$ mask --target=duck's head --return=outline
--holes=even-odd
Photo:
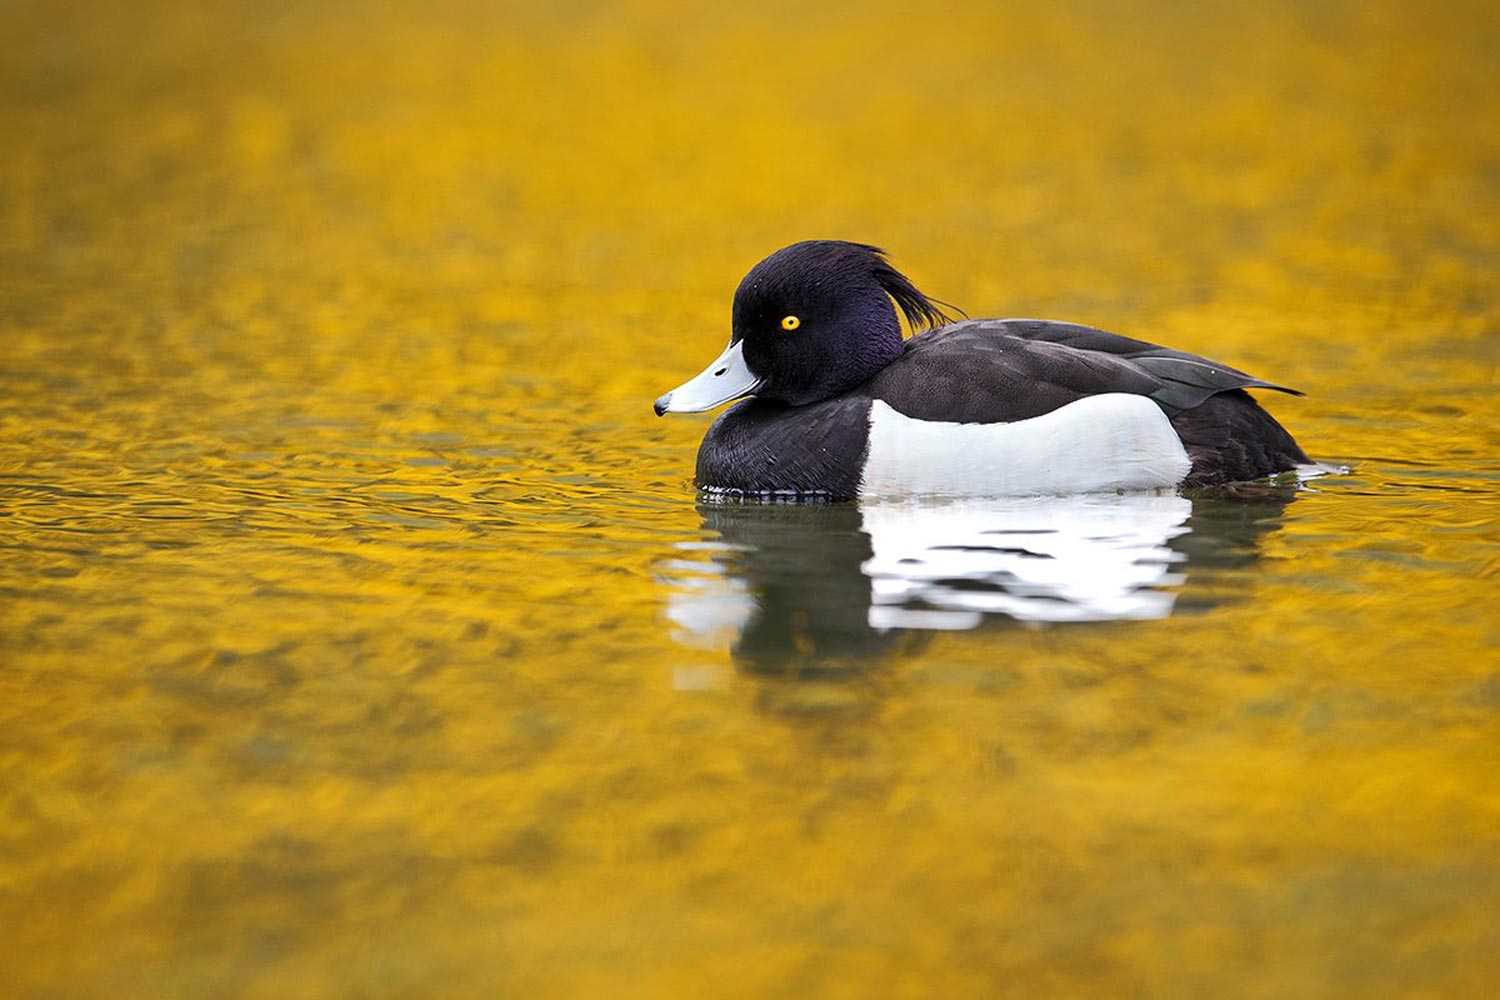
[[[883,251],[873,246],[839,241],[803,241],[784,248],[761,261],[743,278],[734,296],[730,346],[700,374],[654,401],[655,413],[703,411],[747,395],[801,405],[827,399],[860,385],[903,353],[897,306],[914,329],[950,322],[940,303],[927,297],[889,264]]]

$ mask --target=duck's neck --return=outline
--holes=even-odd
[[[866,327],[866,332],[839,370],[841,385],[828,395],[837,395],[862,385],[900,357],[905,350],[899,323],[892,310],[884,314],[875,316]]]

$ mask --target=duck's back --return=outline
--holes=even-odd
[[[1089,395],[1120,392],[1150,396],[1169,416],[1196,407],[1215,394],[1253,387],[1301,394],[1203,357],[1076,324],[1023,319],[966,321],[927,331],[908,339],[903,355],[871,380],[874,393],[915,418],[981,423],[1009,422],[1039,416]]]

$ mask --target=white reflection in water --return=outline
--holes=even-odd
[[[1170,568],[1184,557],[1167,546],[1170,539],[1186,532],[1192,502],[1177,495],[1137,494],[1097,495],[960,501],[941,503],[876,503],[861,507],[862,525],[871,540],[873,555],[860,567],[871,582],[870,626],[878,628],[972,628],[986,612],[1028,621],[1066,622],[1161,618],[1170,614],[1176,595],[1160,588],[1183,582]]]
[[[1162,618],[1172,613],[1191,557],[1211,562],[1253,557],[1255,536],[1275,521],[1288,496],[1267,496],[1256,502],[1195,510],[1193,501],[1173,494],[1136,494],[942,501],[873,501],[860,505],[699,504],[707,539],[682,542],[656,567],[667,590],[667,616],[680,643],[699,648],[733,648],[737,658],[772,664],[842,655],[877,656],[896,634],[907,631],[975,628],[987,618],[1053,623]],[[1195,543],[1182,537],[1209,528]]]
[[[714,554],[741,551],[744,547],[725,543],[680,542],[675,546],[679,551],[710,554],[707,560],[672,559],[658,566],[671,586],[666,616],[674,624],[673,638],[684,645],[706,649],[723,648],[737,637],[755,609],[755,602],[745,578],[729,572],[726,563]]]

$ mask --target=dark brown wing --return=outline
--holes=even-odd
[[[1130,393],[1152,397],[1169,416],[1197,407],[1216,394],[1252,387],[1294,392],[1208,359],[1079,325],[1035,320],[973,320],[954,324],[911,337],[902,356],[869,383],[871,394],[905,415],[918,419],[967,423],[1013,422],[1039,416],[1086,396],[1107,393]]]

